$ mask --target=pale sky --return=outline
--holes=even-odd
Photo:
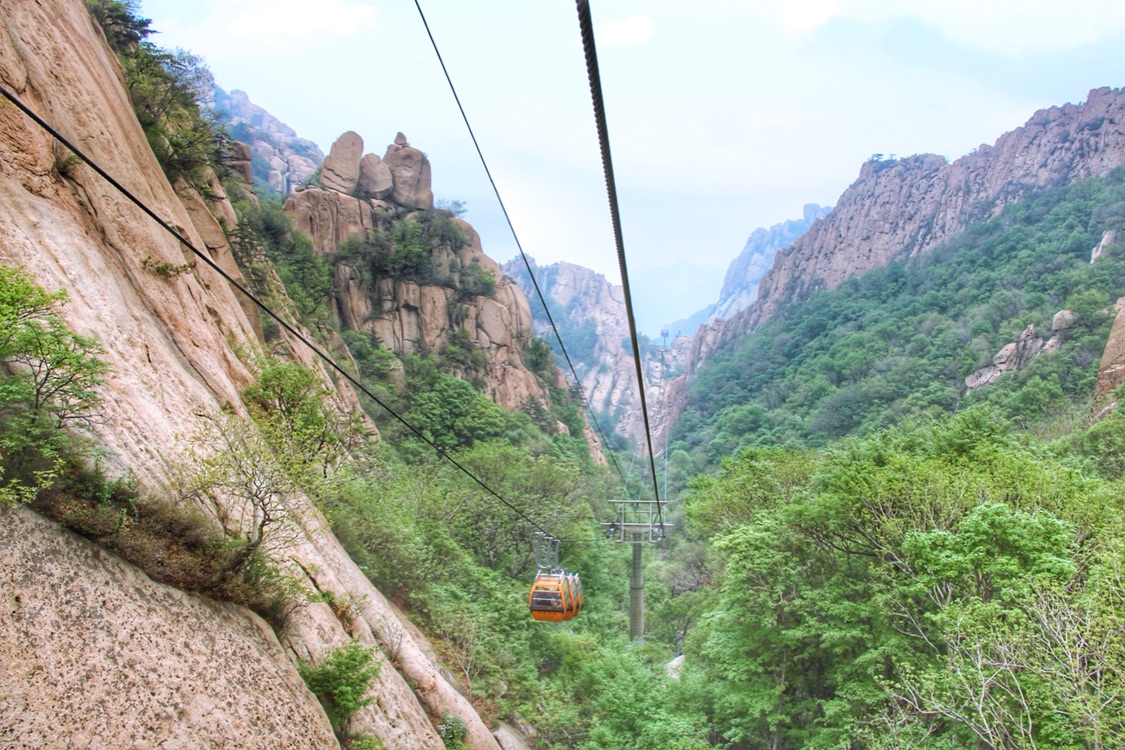
[[[754,229],[800,217],[804,203],[833,204],[872,154],[938,153],[952,160],[1022,124],[1041,107],[1084,101],[1090,88],[1125,85],[1120,40],[1125,29],[1125,3],[1116,0],[812,0],[591,0],[634,305],[641,331],[656,338],[661,324],[689,315],[717,299],[723,273]],[[156,43],[202,54],[223,89],[238,89],[327,152],[337,135],[353,129],[364,138],[366,151],[382,155],[399,130],[431,158],[435,198],[464,200],[487,253],[502,263],[517,253],[413,2],[405,0],[142,0],[141,13],[153,19]],[[523,247],[540,265],[564,260],[592,268],[616,283],[619,275],[575,6],[570,0],[420,0]]]

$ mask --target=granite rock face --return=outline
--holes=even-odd
[[[393,200],[398,204],[428,211],[434,207],[434,201],[431,185],[431,173],[428,158],[419,150],[410,146],[403,135],[399,133],[394,143],[389,146],[383,160],[390,170],[393,181]]]
[[[366,154],[360,159],[357,189],[358,195],[362,198],[382,200],[390,197],[393,192],[393,177],[389,165],[375,154]]]
[[[359,166],[363,151],[363,139],[353,131],[343,133],[332,145],[329,154],[325,159],[321,167],[320,183],[323,187],[349,195],[355,191],[359,178]]]
[[[0,516],[4,568],[0,576],[0,641],[4,664],[0,681],[0,746],[17,736],[16,747],[335,747],[315,698],[292,680],[294,659],[318,662],[351,639],[400,656],[394,665],[384,664],[370,704],[353,719],[353,730],[377,737],[388,750],[442,749],[430,718],[452,713],[466,722],[469,748],[498,750],[498,743],[467,700],[448,682],[424,636],[364,577],[306,498],[293,497],[289,511],[304,516],[306,534],[277,557],[306,589],[361,603],[354,622],[344,623],[320,600],[299,609],[276,639],[249,612],[206,602],[145,581],[139,573],[23,511]],[[225,279],[203,262],[168,278],[152,271],[153,265],[183,266],[195,256],[88,168],[80,165],[60,173],[53,141],[13,105],[0,108],[0,263],[22,268],[39,286],[69,295],[60,312],[71,329],[101,342],[110,370],[93,436],[104,453],[101,466],[111,477],[129,471],[145,490],[161,496],[176,481],[172,461],[199,424],[199,414],[241,409],[240,392],[254,380],[263,338],[256,319]],[[168,183],[134,115],[120,67],[82,0],[37,0],[0,6],[0,81],[27,105],[70,137],[232,278],[241,281],[219,218],[230,227],[235,213],[222,193]],[[288,354],[322,374],[327,389],[335,386],[302,346]],[[355,407],[354,393],[336,391],[341,408]]]
[[[1125,163],[1125,90],[1100,87],[1090,92],[1084,103],[1050,107],[1035,113],[1025,125],[951,163],[938,155],[926,154],[897,159],[873,159],[862,166],[857,180],[842,193],[833,211],[775,256],[772,268],[760,281],[757,300],[749,307],[724,321],[716,321],[697,330],[682,381],[671,384],[669,403],[671,421],[677,420],[684,407],[687,384],[711,352],[748,334],[778,314],[787,303],[804,298],[818,289],[833,289],[846,279],[928,251],[974,222],[994,217],[1006,206],[1031,193],[1106,174]],[[1125,372],[1125,359],[1117,359],[1108,351],[1102,365],[1103,372]],[[1098,393],[1106,393],[1113,378],[1108,374]]]
[[[621,286],[610,284],[602,274],[574,264],[563,262],[541,267],[532,263],[532,269],[557,323],[564,324],[564,340],[570,355],[587,400],[594,411],[613,416],[618,434],[635,439],[640,449],[645,447],[644,416],[642,412],[634,356],[629,341],[628,320]],[[687,336],[675,336],[665,352],[646,346],[642,351],[642,371],[646,388],[645,396],[658,444],[665,424],[662,406],[670,377],[682,367],[691,342]],[[506,275],[516,280],[526,294],[533,295],[534,291],[522,260],[516,258],[503,266]],[[535,335],[550,341],[555,339],[544,314],[535,319]]]
[[[0,691],[4,699],[0,719],[0,744],[6,747],[46,747],[257,748],[292,747],[334,749],[339,747],[327,718],[267,623],[242,608],[197,597],[148,579],[143,572],[27,510],[0,511],[0,589],[5,593],[0,613]]]
[[[729,318],[754,304],[758,297],[758,290],[761,280],[770,269],[777,253],[790,245],[803,235],[815,222],[828,216],[832,209],[814,204],[805,204],[802,219],[792,220],[774,225],[768,229],[758,228],[749,237],[742,251],[728,267],[717,304],[707,322]]]
[[[799,299],[820,288],[833,289],[846,279],[897,260],[924,253],[973,222],[988,219],[1029,192],[1065,185],[1078,180],[1105,175],[1112,169],[1125,163],[1125,90],[1102,88],[1092,90],[1083,104],[1051,107],[1035,113],[1024,126],[1002,136],[992,145],[982,144],[975,152],[950,163],[933,153],[864,163],[858,178],[841,196],[833,212],[777,256],[770,272],[762,279],[758,301],[726,326],[727,335],[738,335],[755,329],[791,300]]]
[[[484,251],[478,234],[469,223],[447,216],[464,240],[458,249],[451,245],[435,247],[429,259],[435,278],[424,281],[387,276],[373,278],[357,259],[335,257],[340,244],[349,239],[362,239],[397,222],[420,222],[419,211],[433,210],[430,165],[423,152],[411,146],[400,132],[382,159],[370,153],[361,157],[362,140],[352,131],[336,140],[322,170],[320,187],[309,187],[289,196],[284,205],[296,229],[310,238],[316,254],[333,258],[332,274],[338,314],[345,329],[370,332],[381,344],[398,355],[443,351],[456,331],[466,332],[471,348],[485,354],[485,365],[477,376],[483,382],[485,396],[513,412],[524,409],[530,399],[549,404],[549,387],[566,384],[560,372],[553,383],[544,383],[523,364],[522,351],[531,341],[533,327],[528,300],[522,291]],[[464,270],[472,268],[493,278],[496,288],[488,295],[465,295],[457,289]],[[604,461],[597,440],[588,439],[595,460]],[[454,372],[466,378],[472,373]]]
[[[1027,367],[1036,356],[1057,351],[1065,339],[1067,330],[1072,327],[1076,319],[1075,314],[1068,310],[1061,310],[1053,317],[1051,336],[1047,339],[1037,336],[1034,325],[1030,325],[1022,332],[1017,341],[1005,345],[993,358],[990,364],[970,374],[965,380],[965,389],[968,391],[994,383],[1004,373],[1021,370]]]

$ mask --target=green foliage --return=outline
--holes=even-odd
[[[758,445],[823,445],[844,435],[867,434],[917,416],[934,416],[979,403],[989,403],[1024,430],[1050,419],[1060,404],[1089,398],[1108,331],[1108,310],[1125,283],[1125,259],[1112,251],[1091,265],[1088,252],[1118,215],[1113,208],[1125,200],[1125,186],[1109,178],[1079,183],[1013,204],[994,220],[977,225],[928,254],[853,278],[831,292],[818,292],[786,307],[785,314],[707,362],[695,379],[689,397],[688,418],[677,425],[678,449],[688,451],[700,464],[711,465],[742,447]],[[1033,323],[1040,336],[1048,337],[1054,313],[1068,308],[1077,314],[1076,325],[1064,332],[1059,351],[1038,356],[1025,370],[1005,374],[994,384],[963,395],[965,376],[990,362],[995,353]]]
[[[460,328],[454,328],[448,335],[447,343],[440,353],[439,362],[440,369],[472,379],[475,389],[483,389],[486,375],[487,359],[486,354],[483,350],[475,348],[468,332]]]
[[[462,719],[452,713],[447,713],[442,718],[438,726],[438,733],[443,742],[448,750],[460,750],[464,747],[464,743],[467,735],[467,728]]]
[[[233,186],[227,190],[232,196],[239,196],[234,202],[239,224],[228,234],[235,257],[253,291],[266,299],[275,308],[292,309],[293,318],[311,328],[334,323],[335,299],[328,260],[316,255],[310,239],[292,228],[291,221],[282,209],[280,201],[264,199],[255,203],[241,196],[241,189]],[[276,271],[284,287],[284,293],[271,287],[271,270]]]
[[[552,355],[552,349],[549,343],[543,339],[537,337],[532,339],[529,345],[522,350],[522,358],[525,365],[528,369],[546,382],[552,382],[554,373],[554,363]]]
[[[724,462],[719,474],[697,480],[687,503],[691,528],[715,536],[712,548],[719,559],[718,595],[685,642],[687,706],[697,706],[729,746],[846,747],[1097,747],[1124,727],[1103,699],[1121,684],[1120,624],[1125,602],[1101,576],[1118,567],[1121,501],[1108,485],[1081,472],[1075,465],[1013,440],[995,413],[975,407],[947,421],[921,423],[839,442],[824,454],[767,449],[748,450]],[[1076,647],[1096,668],[1096,680],[1062,665]],[[1107,635],[1076,646],[1085,627]]]
[[[168,51],[146,40],[153,32],[149,20],[137,16],[138,4],[132,0],[86,0],[87,7],[93,19],[101,26],[112,49],[117,53],[126,74],[126,83],[136,114],[154,154],[171,181],[182,179],[205,195],[212,193],[206,167],[221,169],[227,135],[200,106],[213,87],[213,77],[200,57],[182,49]]]
[[[65,456],[85,452],[77,436],[66,429],[87,427],[102,400],[99,390],[110,367],[98,357],[103,352],[97,341],[75,334],[66,325],[56,308],[66,302],[65,292],[47,293],[32,282],[22,270],[0,266],[0,505],[28,501],[55,481]]]
[[[189,504],[175,504],[141,491],[131,477],[109,478],[96,460],[91,466],[81,455],[65,454],[57,481],[34,500],[31,508],[141,568],[152,579],[175,587],[248,607],[280,630],[301,596],[297,582],[279,572],[261,553],[246,554],[245,546],[226,537],[208,518]]]
[[[102,29],[112,50],[116,53],[121,54],[129,51],[154,32],[150,27],[152,20],[138,17],[139,3],[135,0],[86,0],[86,5],[91,15]]]
[[[412,281],[422,284],[450,284],[450,280],[439,274],[434,262],[434,251],[445,249],[454,253],[466,245],[466,239],[451,218],[439,212],[419,211],[402,218],[395,219],[378,227],[361,240],[353,240],[341,245],[336,259],[357,265],[367,279],[393,278]],[[469,280],[478,290],[486,288],[491,277],[487,270],[479,268],[469,273]]]
[[[356,712],[375,701],[374,697],[365,697],[371,684],[380,671],[380,664],[374,661],[374,651],[355,640],[334,650],[318,665],[303,663],[298,665],[299,672],[312,693],[318,697],[338,737],[347,737],[347,725]]]
[[[326,478],[340,466],[349,452],[366,438],[365,430],[357,415],[349,415],[330,404],[331,393],[317,375],[298,364],[271,359],[266,361],[256,382],[244,390],[242,396],[255,423],[265,436],[276,454],[286,457],[287,472],[301,483],[307,491],[316,493],[315,483]]]
[[[154,260],[151,256],[147,256],[142,262],[142,267],[167,280],[174,278],[185,273],[190,273],[196,266],[195,261],[191,261],[177,265]]]
[[[341,335],[358,367],[359,376],[367,385],[377,388],[379,383],[387,380],[396,369],[398,360],[392,351],[382,346],[377,336],[370,332],[344,330]]]
[[[439,199],[435,204],[435,208],[439,211],[447,211],[452,217],[459,218],[463,218],[467,212],[466,202],[459,200],[455,200]]]
[[[463,299],[470,299],[477,296],[491,297],[495,293],[496,279],[493,271],[484,267],[477,258],[473,258],[468,266],[462,267],[459,273],[458,296]]]
[[[467,382],[440,372],[433,380],[430,388],[412,395],[410,406],[406,414],[407,421],[424,434],[433,444],[446,451],[462,447],[468,447],[479,441],[500,437],[506,431],[507,419],[505,412],[493,402],[480,394]]]

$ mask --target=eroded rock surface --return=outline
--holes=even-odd
[[[330,151],[321,166],[320,182],[323,187],[349,195],[354,192],[359,178],[359,166],[363,151],[363,139],[352,130],[341,135],[332,145]]]
[[[0,512],[0,589],[4,597],[0,609],[0,674],[0,746],[18,748],[253,748],[293,747],[334,750],[339,747],[327,718],[266,622],[242,608],[208,600],[150,580],[143,572],[27,510]]]
[[[466,699],[447,681],[424,638],[364,577],[305,498],[293,498],[294,510],[309,515],[309,537],[278,554],[281,565],[301,564],[306,586],[364,606],[350,626],[314,603],[294,616],[277,649],[252,615],[143,585],[105,553],[63,542],[65,531],[47,531],[27,562],[10,552],[15,541],[31,538],[17,515],[0,518],[5,573],[0,575],[3,660],[0,744],[19,736],[17,747],[327,747],[316,699],[291,681],[293,658],[319,661],[352,638],[400,656],[397,670],[385,662],[370,705],[354,719],[353,730],[376,736],[389,750],[440,750],[430,719],[450,712],[465,721],[474,750],[499,750],[496,741]],[[195,256],[83,165],[59,172],[53,141],[12,105],[0,107],[0,263],[22,267],[41,287],[66,290],[70,301],[60,310],[70,328],[100,341],[112,370],[104,389],[105,403],[93,433],[106,452],[101,466],[112,475],[131,471],[146,490],[160,495],[175,480],[170,461],[200,424],[197,413],[241,408],[240,392],[254,380],[261,335],[229,284],[203,263],[166,277],[151,271],[154,263],[180,268]],[[0,81],[106,168],[222,268],[237,271],[215,215],[229,217],[229,204],[186,194],[187,207],[164,176],[132,111],[121,70],[81,0],[40,0],[0,5]],[[244,662],[232,644],[250,633],[261,645],[253,662]],[[105,587],[88,587],[91,560],[102,559]],[[293,358],[316,367],[306,349],[294,347]],[[60,649],[42,645],[46,631],[60,636]],[[112,611],[143,607],[118,621]],[[20,593],[25,585],[39,590],[29,597]]]

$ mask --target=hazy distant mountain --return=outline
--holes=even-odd
[[[725,319],[750,306],[756,300],[759,282],[769,270],[778,251],[790,245],[803,235],[816,220],[826,217],[833,209],[809,203],[805,205],[802,218],[775,224],[768,229],[758,228],[750,236],[741,252],[728,267],[718,301],[689,317],[669,323],[665,327],[672,334],[692,335],[699,326],[721,318]]]
[[[219,122],[227,127],[233,138],[250,146],[252,153],[251,163],[254,181],[259,188],[264,187],[282,195],[288,194],[313,175],[324,160],[324,154],[315,142],[298,136],[294,130],[264,109],[250,101],[249,97],[244,91],[234,90],[228,93],[216,85],[213,92],[215,110],[219,113]]]

